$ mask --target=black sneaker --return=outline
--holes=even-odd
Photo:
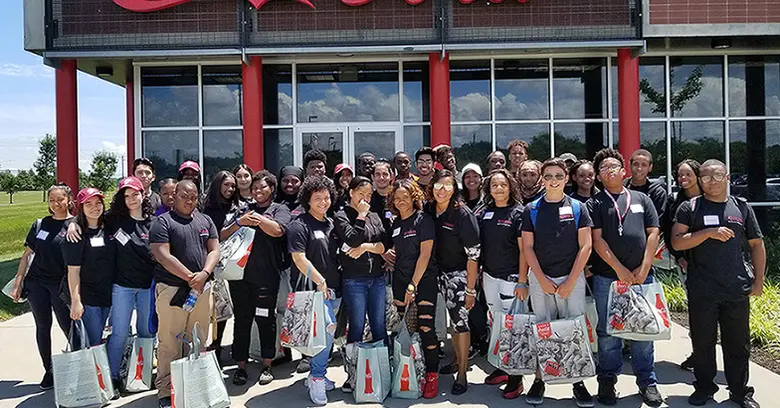
[[[545,385],[543,380],[535,379],[525,398],[526,403],[530,405],[540,405],[544,403]]]
[[[729,399],[733,402],[737,404],[742,408],[760,408],[760,404],[753,398],[752,394],[746,395],[741,399],[731,394]]]
[[[264,367],[259,377],[258,381],[259,385],[266,385],[272,382],[275,378],[271,369],[272,368],[268,366]]]
[[[234,373],[232,379],[233,384],[238,386],[242,386],[246,384],[248,380],[248,374],[246,370],[241,368],[238,368]]]
[[[39,385],[40,389],[43,390],[48,390],[54,388],[53,375],[51,371],[47,371],[44,375]]]
[[[689,396],[688,401],[689,404],[695,406],[704,406],[709,401],[713,399],[714,393],[712,392],[708,392],[699,390],[695,390],[694,393]]]
[[[310,369],[311,357],[307,356],[303,356],[300,361],[296,369],[297,374],[298,373],[306,373],[310,371]]]
[[[454,374],[458,372],[458,365],[455,361],[451,363],[443,366],[439,369],[439,373],[443,375],[447,375]]]
[[[680,368],[687,371],[692,372],[693,372],[694,368],[694,361],[692,353],[688,358],[680,364]]]
[[[161,408],[172,408],[172,402],[171,397],[165,397],[158,400],[158,407]]]
[[[116,379],[112,379],[112,385],[114,390],[114,394],[112,398],[110,399],[114,400],[118,400],[121,396],[121,391],[123,384],[122,380]]]
[[[599,382],[598,392],[597,397],[598,402],[604,405],[613,406],[617,404],[617,398],[615,388],[615,384],[611,382]]]
[[[578,407],[583,408],[589,408],[594,407],[594,400],[592,396],[587,389],[582,381],[573,384],[573,397]]]
[[[643,389],[640,389],[639,392],[642,397],[645,404],[651,407],[659,407],[663,402],[663,398],[655,385],[651,385]]]

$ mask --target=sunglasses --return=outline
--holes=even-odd
[[[439,190],[443,189],[449,192],[453,191],[454,187],[453,185],[449,184],[445,184],[438,182],[433,184],[433,186],[435,190]]]
[[[713,180],[717,182],[721,182],[725,179],[727,175],[724,173],[714,173],[714,174],[710,176],[710,175],[701,176],[700,179],[703,183],[708,183],[712,181]]]
[[[543,176],[543,179],[546,181],[550,181],[554,179],[560,181],[564,180],[566,176],[562,174],[557,174],[553,175],[551,174],[547,174]]]

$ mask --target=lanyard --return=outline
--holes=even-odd
[[[631,196],[629,191],[624,187],[621,193],[625,192],[627,197],[626,200],[626,208],[622,215],[621,215],[618,203],[616,199],[612,195],[608,190],[607,195],[613,202],[617,217],[618,217],[618,230],[619,236],[623,236],[623,221],[628,213],[630,209],[631,203]]]

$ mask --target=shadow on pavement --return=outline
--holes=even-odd
[[[44,393],[37,384],[22,384],[22,381],[16,380],[4,380],[0,382],[0,401],[8,399],[13,399],[21,397],[40,393]]]

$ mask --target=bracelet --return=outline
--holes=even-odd
[[[240,224],[239,219],[240,218],[236,218],[234,222],[236,226],[240,227],[238,228],[244,227]]]
[[[469,296],[475,297],[477,293],[475,289],[471,289],[467,288],[465,290],[466,295]]]
[[[527,283],[523,282],[517,282],[515,288],[516,289],[527,288],[529,287]]]

